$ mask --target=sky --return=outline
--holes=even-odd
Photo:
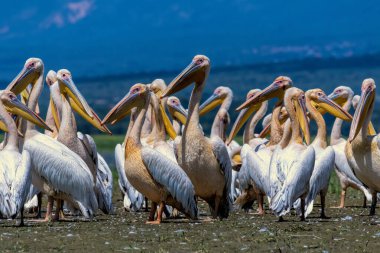
[[[11,80],[21,68],[28,57],[40,57],[48,69],[68,68],[75,76],[92,76],[159,71],[168,71],[181,69],[197,54],[204,54],[210,57],[213,66],[222,66],[241,65],[264,62],[285,61],[291,59],[334,57],[349,57],[380,52],[380,22],[378,16],[380,12],[380,6],[377,1],[329,0],[310,1],[298,0],[289,1],[283,0],[250,1],[246,0],[217,0],[213,1],[195,0],[190,1],[148,0],[133,1],[113,0],[49,0],[19,1],[3,1],[0,13],[0,80]]]

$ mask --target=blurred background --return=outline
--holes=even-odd
[[[231,112],[233,121],[236,116],[234,108],[244,100],[248,89],[262,88],[269,84],[279,75],[286,75],[292,78],[295,86],[305,90],[316,87],[323,88],[328,95],[338,85],[350,85],[357,94],[363,79],[369,77],[380,80],[380,23],[379,19],[380,7],[377,1],[356,1],[352,0],[330,1],[326,0],[312,1],[292,0],[252,1],[244,0],[186,1],[150,0],[131,1],[113,0],[37,0],[33,1],[5,1],[0,9],[0,80],[2,89],[12,80],[21,69],[26,59],[30,57],[39,57],[45,62],[45,74],[50,69],[57,70],[65,67],[72,72],[74,81],[89,103],[102,118],[126,93],[135,82],[149,83],[156,78],[163,78],[168,84],[191,60],[195,54],[206,54],[211,60],[212,67],[206,90],[203,95],[204,101],[218,85],[230,86],[235,94]],[[46,86],[40,101],[43,117],[47,107],[49,92]],[[215,113],[211,113],[201,120],[207,135]],[[94,128],[80,120],[79,130],[89,133],[99,133]],[[128,120],[110,129],[116,134],[124,134]],[[178,94],[186,108],[190,92],[190,88]],[[380,124],[376,111],[373,118],[375,126]],[[346,124],[344,134],[348,133],[349,124]],[[330,124],[332,118],[327,117]]]

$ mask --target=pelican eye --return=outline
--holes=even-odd
[[[200,65],[201,64],[205,61],[202,59],[198,59],[196,62],[196,64]]]

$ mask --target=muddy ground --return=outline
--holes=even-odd
[[[27,218],[25,227],[18,228],[14,226],[14,221],[0,221],[0,252],[11,251],[86,251],[97,252],[111,251],[115,252],[136,251],[182,252],[195,251],[201,252],[232,251],[259,251],[290,252],[298,251],[319,252],[379,252],[380,244],[380,226],[371,224],[373,220],[378,220],[380,216],[368,217],[369,208],[361,208],[362,198],[353,196],[347,199],[348,208],[339,209],[327,208],[327,215],[332,218],[325,220],[317,219],[319,206],[315,207],[313,212],[306,222],[300,222],[296,216],[289,215],[285,217],[286,221],[280,223],[267,209],[267,214],[263,217],[241,211],[233,212],[228,220],[218,221],[211,221],[207,215],[208,211],[204,203],[200,204],[201,212],[200,221],[189,221],[185,219],[167,220],[162,225],[145,225],[148,213],[144,212],[134,213],[128,213],[123,210],[120,193],[116,190],[114,198],[116,209],[116,215],[103,215],[99,213],[94,221],[83,221],[70,217],[71,221],[43,223],[35,223],[31,217]],[[331,195],[327,203],[329,207],[337,205],[338,201],[338,195]]]

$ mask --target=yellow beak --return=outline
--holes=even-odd
[[[5,100],[4,105],[8,112],[12,113],[13,114],[18,115],[23,118],[35,124],[36,125],[41,127],[50,131],[52,131],[49,126],[45,123],[43,119],[25,105],[22,103],[16,98],[10,101],[6,101]]]
[[[70,104],[74,111],[76,111],[79,115],[96,128],[101,131],[110,134],[112,134],[109,129],[101,124],[101,121],[97,115],[88,104],[85,99],[76,87],[74,83],[71,78],[62,78],[58,76],[58,80],[60,91],[64,98],[68,100]]]
[[[373,106],[375,98],[375,89],[370,86],[367,89],[363,90],[356,110],[353,118],[350,130],[349,137],[349,141],[351,142],[356,138],[368,116],[368,112],[373,108]]]
[[[294,101],[294,106],[296,110],[297,121],[298,120],[299,121],[301,130],[302,130],[305,141],[308,146],[310,143],[310,137],[309,124],[307,116],[307,113],[306,109],[304,96],[303,95],[303,99],[302,96],[300,97]]]
[[[321,96],[318,102],[316,102],[312,101],[312,105],[316,108],[318,109],[321,108],[334,116],[346,121],[350,121],[352,120],[352,116],[349,113],[336,103],[327,96],[326,95],[322,95],[324,96]]]
[[[219,97],[221,96],[217,94],[212,94],[199,108],[199,115],[202,116],[206,114],[215,108],[223,103],[223,98]]]

